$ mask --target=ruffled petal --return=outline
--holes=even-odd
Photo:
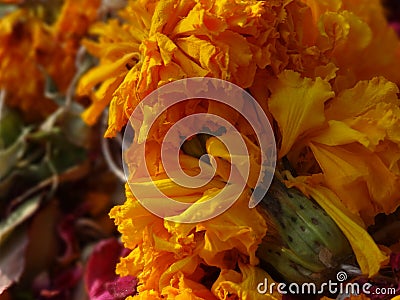
[[[257,267],[252,266],[239,263],[240,272],[232,270],[221,270],[220,275],[214,284],[212,289],[219,299],[231,299],[254,300],[262,299],[275,300],[282,299],[282,295],[279,294],[276,289],[273,289],[273,294],[269,293],[268,286],[276,284],[276,282],[263,270]],[[262,294],[257,289],[259,284],[265,285],[267,282],[266,293]]]
[[[354,144],[345,146],[331,147],[311,142],[310,146],[323,172],[326,183],[340,198],[343,202],[353,213],[361,215],[367,224],[371,224],[375,215],[382,212],[387,214],[392,212],[397,208],[400,195],[400,178],[389,171],[389,170],[377,156],[360,145]]]
[[[306,131],[320,128],[325,123],[324,104],[326,101],[334,96],[329,84],[319,78],[315,80],[308,78],[301,78],[299,73],[291,71],[285,71],[279,75],[277,80],[274,80],[269,83],[269,88],[271,91],[271,96],[268,103],[269,109],[275,119],[278,123],[282,137],[281,145],[279,153],[279,157],[286,155],[293,145]]]

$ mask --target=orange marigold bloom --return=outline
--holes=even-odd
[[[44,96],[45,75],[49,75],[54,81],[61,92],[65,92],[73,77],[76,72],[75,59],[80,42],[88,27],[97,17],[97,10],[100,4],[100,0],[85,1],[84,4],[76,0],[65,0],[59,15],[55,15],[56,21],[50,25],[51,20],[47,20],[48,16],[39,9],[35,11],[28,8],[22,8],[8,14],[0,20],[0,88],[7,91],[7,103],[11,106],[19,107],[30,118],[46,115],[55,109],[56,104]]]
[[[253,269],[249,274],[243,273],[243,278],[236,272],[239,277],[234,280],[237,293],[247,293],[252,287],[245,283],[251,280],[252,285],[255,279],[251,275],[258,260],[255,255],[257,247],[266,231],[265,219],[255,210],[248,208],[248,191],[227,211],[216,218],[196,224],[177,223],[161,219],[145,209],[133,196],[128,185],[126,186],[127,200],[123,205],[114,207],[109,214],[114,218],[126,247],[134,250],[117,265],[117,273],[122,276],[129,275],[137,276],[139,282],[138,289],[139,295],[132,299],[142,299],[147,293],[154,291],[154,299],[162,299],[160,295],[173,295],[179,298],[191,294],[194,299],[224,299],[216,296],[208,288],[198,282],[207,281],[210,274],[205,270],[210,267],[215,268],[214,272],[220,269],[233,271],[238,260],[247,263],[242,266],[244,270]],[[216,283],[215,293],[222,293],[228,283]],[[257,269],[258,279],[266,273]],[[242,299],[257,299],[250,295]],[[220,281],[230,281],[230,276],[225,278]]]
[[[280,59],[283,63],[273,70],[276,75],[285,69],[290,69],[300,73],[304,76],[312,78],[320,77],[332,81],[333,90],[337,92],[353,86],[360,80],[368,80],[375,76],[382,76],[395,83],[400,85],[400,43],[393,29],[389,27],[380,0],[367,1],[363,0],[349,1],[335,0],[331,1],[315,0],[302,0],[300,1],[292,1],[286,6],[287,20],[278,27],[279,37],[276,47],[279,51]],[[264,82],[269,81],[265,77]]]
[[[283,171],[287,186],[297,188],[320,204],[347,237],[363,274],[374,276],[387,261],[387,254],[381,250],[366,230],[378,213],[391,213],[399,206],[400,188],[400,158],[398,76],[396,72],[398,41],[390,30],[382,34],[386,25],[376,0],[360,8],[340,1],[235,1],[142,1],[131,2],[121,13],[122,23],[115,19],[92,27],[92,33],[99,36],[99,42],[85,41],[87,49],[100,59],[100,65],[87,73],[79,83],[78,93],[92,95],[92,104],[83,115],[87,123],[93,123],[110,103],[109,126],[105,136],[112,136],[124,126],[132,111],[144,97],[163,84],[186,77],[209,76],[227,79],[250,90],[276,124],[280,158],[287,158],[299,176],[295,178]],[[250,152],[251,168],[250,180],[240,199],[228,210],[213,219],[195,224],[184,224],[163,220],[144,209],[127,187],[127,200],[125,204],[113,208],[109,215],[115,220],[125,245],[134,250],[117,265],[118,274],[138,276],[140,293],[132,299],[190,298],[195,299],[226,299],[230,296],[245,299],[260,299],[261,295],[253,293],[259,278],[269,276],[258,268],[257,248],[267,231],[267,224],[261,215],[247,206],[255,172],[259,169],[259,147],[251,137],[251,131],[238,115],[200,99],[181,103],[163,113],[155,124],[146,124],[146,116],[151,116],[153,108],[145,105],[143,128],[151,128],[149,136],[142,137],[140,129],[135,136],[147,143],[146,150],[128,149],[125,153],[132,172],[129,183],[139,188],[151,183],[141,181],[140,166],[147,163],[152,182],[166,195],[185,202],[204,201],[216,194],[224,187],[230,165],[230,155],[217,138],[209,138],[205,146],[207,153],[214,157],[216,174],[208,184],[191,190],[176,184],[166,173],[161,163],[160,150],[165,133],[178,120],[193,113],[215,113],[231,121],[243,135]],[[190,175],[198,171],[198,160],[180,152],[180,167]],[[355,59],[368,54],[372,57],[364,65],[354,66]],[[210,286],[193,283],[208,282],[212,270],[220,273]],[[148,201],[162,205],[162,200],[149,195]],[[146,151],[144,161],[139,161],[142,156],[134,151]],[[388,50],[386,58],[373,55]],[[264,295],[268,299],[280,298],[280,295]]]
[[[100,58],[100,64],[88,72],[81,80],[77,90],[80,95],[91,94],[93,103],[82,116],[88,124],[93,124],[110,102],[109,127],[105,135],[109,137],[114,136],[126,123],[132,111],[141,100],[152,91],[166,83],[187,77],[208,76],[229,80],[244,88],[251,87],[257,68],[264,68],[271,63],[274,41],[277,37],[275,30],[276,24],[283,20],[283,3],[251,0],[245,1],[190,1],[172,0],[151,2],[143,0],[139,1],[130,1],[126,8],[120,12],[123,24],[114,18],[106,24],[100,23],[93,26],[91,32],[99,37],[98,42],[86,40],[84,44],[90,53]],[[99,88],[93,92],[93,88],[100,84]]]

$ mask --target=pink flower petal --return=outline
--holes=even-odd
[[[120,258],[128,254],[128,252],[114,237],[100,242],[96,245],[87,263],[85,277],[85,282],[88,293],[91,300],[100,300],[123,299],[130,295],[134,295],[136,292],[136,286],[137,282],[135,278],[131,276],[123,277],[118,277],[115,273],[115,267]]]

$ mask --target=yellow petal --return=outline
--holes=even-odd
[[[119,231],[122,233],[122,241],[126,248],[133,249],[143,240],[143,233],[146,227],[150,227],[161,236],[168,236],[167,230],[164,228],[162,219],[156,216],[143,207],[133,196],[129,186],[126,185],[126,193],[127,199],[123,205],[113,207],[110,212],[110,217],[114,219]]]
[[[207,152],[214,157],[217,163],[216,168],[217,174],[221,176],[224,180],[228,180],[230,174],[231,168],[231,159],[234,154],[230,153],[226,147],[217,137],[212,137],[207,140],[206,144]],[[261,151],[259,147],[253,143],[250,139],[243,135],[242,136],[244,141],[248,152],[249,164],[250,162],[248,177],[246,183],[249,187],[253,188],[256,186],[261,169],[260,161],[261,157]],[[236,156],[236,161],[245,161],[245,158],[240,156]],[[245,173],[240,175],[245,176]],[[238,166],[239,170],[241,167]]]
[[[390,82],[382,77],[376,77],[371,80],[358,82],[353,88],[345,90],[338,95],[338,96],[331,100],[327,106],[326,115],[328,119],[341,120],[354,117],[359,116],[375,106],[376,104],[384,102],[385,103],[392,103],[397,105],[398,101],[397,94],[399,90],[395,83]]]
[[[215,46],[211,42],[192,35],[188,37],[184,37],[177,39],[177,44],[183,52],[194,59],[200,62],[202,68],[210,70],[214,69],[211,62],[212,57],[216,54],[217,50]]]
[[[340,198],[347,207],[355,214],[360,214],[368,225],[372,223],[374,216],[381,212],[390,213],[394,211],[398,206],[398,200],[400,196],[400,179],[388,170],[379,157],[362,146],[357,144],[353,144],[345,146],[330,147],[315,143],[311,143],[310,146],[323,172],[326,183]]]
[[[162,290],[162,289],[170,284],[170,281],[173,276],[174,275],[179,272],[179,273],[192,274],[196,269],[201,261],[198,256],[189,256],[177,261],[170,265],[166,271],[161,275],[159,282],[159,289]]]
[[[365,134],[368,138],[373,146],[371,150],[376,146],[385,141],[391,141],[399,145],[400,143],[400,109],[398,104],[386,103],[378,103],[373,110],[371,109],[359,117],[346,121],[351,127]]]
[[[177,47],[172,40],[169,39],[166,35],[159,33],[158,32],[155,36],[160,52],[163,63],[166,65],[170,63],[172,59],[172,57],[174,53],[177,49]]]
[[[339,57],[340,53],[344,54],[345,51],[354,52],[358,50],[361,50],[368,46],[372,38],[372,32],[368,25],[357,16],[351,12],[347,11],[341,11],[339,12],[327,12],[320,17],[318,27],[320,31],[320,36],[317,42],[318,47],[324,51],[328,50],[332,50],[334,56],[340,61],[348,61],[343,57]]]
[[[161,293],[165,299],[186,300],[216,300],[217,298],[212,294],[210,290],[203,285],[187,278],[180,272],[173,276],[170,282],[169,286],[164,287]]]
[[[332,218],[342,231],[348,240],[356,256],[359,265],[363,274],[366,274],[371,277],[377,274],[381,266],[385,264],[388,258],[378,247],[372,238],[366,230],[353,220],[359,218],[355,215],[352,215],[341,203],[340,199],[329,189],[320,185],[312,184],[307,184],[308,178],[304,177],[302,178],[296,178],[289,181],[289,186],[296,186],[306,194],[311,196],[328,214]]]
[[[218,296],[218,299],[228,299],[231,297],[244,300],[256,300],[260,299],[271,300],[275,300],[282,299],[282,295],[277,292],[276,287],[271,295],[268,290],[264,295],[258,292],[257,288],[260,283],[265,284],[266,280],[268,285],[272,284],[275,285],[277,284],[265,271],[255,266],[239,263],[240,273],[233,270],[222,270],[218,278],[212,287],[213,292]]]
[[[128,61],[137,55],[136,53],[128,53],[119,59],[113,62],[106,65],[99,66],[92,69],[87,73],[83,76],[78,85],[77,89],[77,93],[81,95],[88,94],[95,85],[111,77],[115,77],[119,75],[124,72],[128,73],[125,65],[126,65]]]
[[[115,89],[122,81],[123,77],[111,77],[103,82],[99,89],[95,92],[93,102],[82,114],[82,118],[86,123],[90,125],[94,125],[105,108],[110,102],[112,98],[111,91]]]
[[[168,21],[171,14],[171,12],[175,10],[176,0],[166,0],[164,1],[159,1],[156,6],[152,17],[150,30],[149,35],[154,35],[158,32],[161,32],[163,28]]]
[[[243,193],[237,201],[226,211],[222,214],[205,222],[199,223],[196,230],[205,231],[204,242],[204,247],[200,250],[199,254],[209,265],[218,266],[222,268],[226,268],[236,261],[230,261],[224,256],[225,252],[235,249],[240,253],[249,257],[250,263],[254,265],[258,262],[255,253],[261,240],[265,234],[267,228],[264,218],[258,213],[256,209],[251,209],[248,207],[249,193],[249,189],[247,192]]]
[[[184,18],[177,24],[172,33],[175,35],[189,35],[193,34],[200,35],[210,35],[211,33],[216,34],[226,29],[227,25],[223,20],[214,16],[201,7],[201,4],[196,4],[193,8],[188,14],[186,18]]]
[[[180,50],[179,50],[175,53],[174,57],[177,62],[181,67],[187,75],[189,77],[204,77],[208,75],[209,71],[203,68],[198,64],[194,61],[190,59]]]
[[[315,81],[309,78],[301,78],[299,73],[291,71],[285,71],[279,75],[277,80],[272,81],[268,86],[271,91],[271,95],[268,105],[271,112],[278,124],[282,135],[282,140],[279,153],[279,157],[286,155],[296,141],[307,131],[317,129],[323,125],[325,121],[324,107],[324,103],[334,95],[328,83],[317,77]]]
[[[369,139],[365,133],[352,129],[350,126],[343,122],[334,120],[329,120],[327,128],[320,131],[316,136],[311,138],[311,141],[330,146],[333,146],[349,144],[354,142],[358,142],[364,146],[368,147],[370,143]]]

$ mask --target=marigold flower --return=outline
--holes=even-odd
[[[208,76],[229,80],[244,88],[251,87],[257,68],[264,68],[271,63],[272,46],[277,36],[273,27],[285,18],[282,12],[283,2],[271,3],[263,1],[223,1],[215,0],[210,2],[169,0],[152,2],[144,1],[130,1],[126,8],[121,11],[122,25],[114,18],[106,24],[98,24],[92,27],[91,32],[99,37],[98,42],[88,41],[83,42],[90,53],[100,58],[100,64],[85,75],[78,86],[78,94],[91,94],[93,103],[82,116],[87,123],[93,124],[106,106],[110,103],[109,127],[105,135],[109,137],[114,136],[126,123],[132,111],[141,100],[152,91],[164,84],[172,81],[189,77]],[[93,92],[94,86],[101,84],[99,88]]]
[[[320,79],[301,78],[299,74],[292,71],[285,71],[275,80],[270,82],[271,96],[269,100],[269,108],[279,126],[282,137],[279,156],[287,156],[297,171],[302,175],[320,174],[318,178],[326,188],[316,186],[309,181],[307,186],[295,185],[313,198],[329,213],[349,239],[363,272],[371,275],[376,274],[382,264],[387,260],[363,228],[373,222],[373,218],[379,213],[392,213],[399,205],[398,199],[400,195],[398,166],[399,155],[391,155],[389,160],[382,156],[382,149],[393,149],[391,153],[399,151],[399,140],[396,135],[400,114],[397,95],[398,90],[396,85],[382,78],[375,78],[369,81],[361,81],[354,87],[343,91],[335,96],[329,83]],[[304,168],[305,159],[312,165]],[[371,244],[366,248],[367,241]],[[307,157],[302,159],[307,152]],[[365,235],[363,239],[358,238]]]
[[[43,53],[51,42],[49,28],[44,27],[40,20],[33,16],[29,11],[23,10],[19,10],[5,16],[0,21],[0,88],[8,90],[7,103],[11,106],[16,106],[25,111],[31,110],[32,114],[47,114],[55,108],[55,104],[50,100],[43,97],[44,89],[44,77],[39,68],[37,61],[37,53]],[[21,82],[25,82],[23,88],[21,88]]]
[[[73,77],[76,72],[75,65],[75,59],[77,51],[80,46],[80,41],[89,26],[97,17],[97,9],[100,4],[99,0],[87,1],[83,4],[74,0],[66,0],[63,5],[60,14],[56,16],[56,22],[46,19],[47,15],[29,8],[20,8],[4,16],[0,21],[0,88],[7,90],[7,104],[18,107],[32,119],[35,115],[43,117],[48,114],[56,108],[56,104],[45,96],[45,76],[49,75],[56,84],[59,91],[65,92]]]
[[[281,157],[287,154],[289,158],[302,174],[307,171],[298,166],[306,147],[310,149],[323,173],[326,183],[341,199],[352,212],[361,216],[367,224],[371,224],[375,215],[382,212],[391,213],[397,208],[400,194],[399,186],[398,157],[391,156],[390,161],[381,156],[384,149],[399,149],[399,140],[397,136],[400,113],[397,96],[398,90],[396,85],[382,78],[375,78],[369,81],[361,81],[351,89],[347,89],[335,96],[329,83],[318,78],[314,81],[308,78],[300,78],[300,74],[285,70],[276,80],[270,82],[271,97],[269,101],[269,106],[271,113],[278,123],[282,136],[280,152]],[[385,185],[376,178],[384,180]],[[292,153],[288,153],[292,148]]]
[[[137,276],[139,281],[138,290],[138,299],[150,291],[156,291],[157,297],[164,294],[186,295],[187,289],[181,281],[190,282],[196,282],[207,281],[208,273],[204,270],[205,266],[228,270],[235,268],[237,260],[248,262],[252,267],[258,263],[255,252],[266,230],[265,221],[261,215],[255,211],[248,208],[248,194],[246,193],[232,206],[230,210],[213,219],[196,224],[187,224],[165,221],[143,208],[139,202],[133,197],[127,185],[127,194],[128,198],[124,205],[114,207],[109,214],[114,219],[122,236],[125,247],[132,248],[132,252],[117,265],[117,273],[123,276],[130,275]],[[203,285],[191,283],[190,288],[192,293],[204,299],[213,299],[210,289]],[[249,280],[256,280],[252,277],[248,278],[244,278],[234,281],[239,285]],[[248,293],[244,286],[241,293]],[[242,299],[255,299],[253,296]]]
[[[305,4],[294,1],[287,6],[288,14],[288,21],[281,25],[279,29],[280,36],[279,43],[282,44],[283,54],[287,63],[281,66],[278,70],[291,69],[296,71],[307,77],[320,77],[332,81],[333,90],[337,91],[354,86],[360,80],[367,80],[377,76],[383,76],[389,80],[398,84],[400,83],[400,76],[398,70],[400,66],[400,44],[395,32],[388,25],[380,0],[366,1],[340,1],[301,0]]]
[[[108,137],[115,135],[126,123],[132,111],[145,96],[162,85],[185,77],[206,76],[227,79],[251,91],[277,126],[280,159],[287,158],[298,176],[294,177],[284,171],[287,186],[294,187],[316,200],[335,222],[349,241],[363,274],[373,277],[387,261],[387,254],[381,251],[366,229],[378,213],[391,213],[399,206],[400,188],[399,179],[400,139],[398,86],[398,41],[385,24],[377,0],[365,6],[333,1],[277,1],[273,3],[246,1],[180,2],[175,0],[150,2],[144,1],[131,1],[121,13],[122,23],[113,18],[106,24],[99,23],[92,27],[92,33],[99,36],[98,42],[86,40],[85,45],[90,53],[100,58],[100,64],[83,77],[78,88],[78,93],[91,95],[92,103],[83,116],[87,123],[94,123],[105,108],[110,104]],[[251,166],[250,178],[240,199],[227,211],[213,219],[195,224],[184,224],[163,220],[147,211],[126,187],[127,201],[111,210],[110,216],[114,218],[126,247],[134,250],[117,265],[117,273],[123,276],[129,275],[138,277],[138,295],[130,299],[159,299],[166,297],[181,299],[227,299],[230,295],[243,299],[260,299],[254,288],[267,274],[257,267],[256,251],[268,229],[267,222],[259,212],[248,208],[248,199],[255,182],[254,175],[259,169],[259,146],[254,140],[251,129],[238,115],[204,99],[197,99],[178,105],[164,112],[154,125],[146,121],[153,113],[153,107],[144,107],[143,128],[151,128],[149,135],[144,137],[140,129],[135,135],[147,144],[144,162],[139,149],[128,149],[125,153],[133,184],[140,188],[153,183],[166,195],[182,202],[204,201],[216,194],[225,186],[230,170],[230,154],[217,138],[208,138],[204,150],[215,158],[216,175],[207,185],[191,190],[177,185],[166,173],[161,162],[161,145],[166,132],[180,119],[194,113],[214,113],[227,119],[239,129],[249,150]],[[198,159],[180,152],[180,167],[190,175],[199,171]],[[143,181],[141,170],[146,163],[152,181]],[[367,54],[369,58],[368,63],[353,66],[357,57],[365,59]],[[162,200],[150,195],[148,201],[163,205]],[[280,295],[265,295],[265,299],[279,299]]]

